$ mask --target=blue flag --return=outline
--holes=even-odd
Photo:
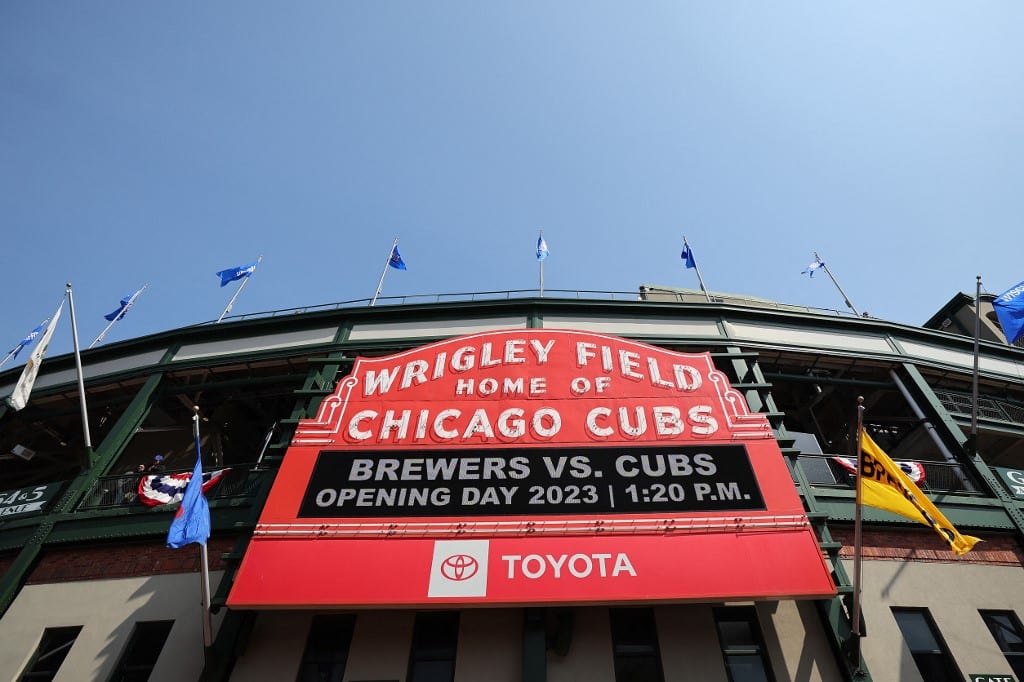
[[[121,319],[126,313],[130,304],[131,296],[120,299],[119,307],[114,311],[105,315],[104,318],[109,321],[113,321]]]
[[[216,273],[221,279],[221,288],[232,282],[250,276],[255,270],[258,264],[258,261],[249,264],[223,270]]]
[[[184,493],[182,501],[168,532],[167,547],[178,548],[194,543],[205,545],[211,533],[211,522],[208,504],[202,490],[203,478],[198,422],[197,420],[195,430],[196,462],[195,467]]]
[[[19,352],[34,341],[37,336],[45,329],[49,319],[47,319],[35,328],[20,342],[9,352],[11,359],[16,358]]]
[[[126,297],[120,298],[119,306],[116,310],[108,314],[104,315],[105,319],[111,322],[119,320],[123,318],[133,304],[134,300],[142,290],[142,289]]]
[[[388,264],[390,267],[401,270],[407,270],[406,264],[399,252],[396,244],[391,253]]]
[[[1024,333],[1024,281],[995,298],[993,302],[994,309],[1008,343],[1013,345]]]
[[[545,240],[544,241],[543,235],[539,235],[537,243],[536,254],[537,260],[542,261],[547,258],[549,254],[549,250]]]
[[[806,267],[800,274],[808,274],[812,279],[815,271],[825,266],[825,263],[819,259],[817,259]]]
[[[691,247],[684,241],[684,246],[681,253],[681,257],[685,262],[685,268],[691,269],[696,267],[693,252]]]

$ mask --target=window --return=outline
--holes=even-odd
[[[81,630],[83,626],[70,626],[68,627],[48,628],[44,630],[40,643],[32,659],[20,679],[24,682],[46,680],[52,680],[60,668],[66,656]]]
[[[416,617],[407,678],[408,682],[453,682],[455,673],[455,664],[460,614],[456,611],[418,613]]]
[[[355,616],[350,614],[333,614],[331,615],[317,615],[313,617],[305,649],[297,677],[297,682],[342,682],[354,630]]]
[[[110,682],[146,682],[151,674],[173,625],[173,621],[137,622],[119,662],[110,678]]]
[[[892,608],[893,613],[922,678],[931,682],[960,682],[964,679],[954,662],[939,634],[926,608]]]
[[[664,679],[653,610],[649,608],[614,608],[609,610],[616,682],[660,682]]]
[[[773,682],[773,678],[767,657],[755,609],[751,607],[723,607],[714,609],[714,617],[727,673],[730,682]]]
[[[1018,680],[1024,680],[1024,629],[1015,613],[1011,611],[980,611],[981,616],[998,644],[1001,651],[1010,665],[1012,671]]]

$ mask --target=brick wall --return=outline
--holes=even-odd
[[[160,542],[132,544],[83,546],[46,549],[28,579],[26,584],[34,584],[99,579],[107,579],[177,573],[198,572],[201,566],[199,545],[189,545],[180,549],[170,549]],[[220,554],[233,550],[236,540],[232,537],[210,539],[207,546],[210,571],[224,570],[225,564]]]
[[[931,562],[961,562],[1024,567],[1024,551],[1015,539],[1008,535],[987,535],[980,537],[983,541],[977,544],[970,552],[958,557],[935,532],[927,529],[864,529],[862,543],[862,555],[864,559]],[[852,527],[834,527],[830,524],[829,528],[835,540],[844,543],[839,556],[846,558],[853,558],[854,532]]]

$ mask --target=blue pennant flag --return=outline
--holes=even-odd
[[[35,328],[9,352],[10,359],[15,359],[20,351],[21,350],[32,343],[41,332],[45,329],[49,319],[47,319]]]
[[[685,268],[691,269],[696,267],[695,262],[694,255],[691,247],[685,242],[681,253],[681,257],[685,262]]]
[[[120,298],[119,306],[116,310],[108,314],[104,315],[105,320],[112,322],[122,319],[126,314],[133,304],[134,300],[142,290],[142,289],[126,297]]]
[[[390,267],[401,270],[407,270],[407,266],[399,252],[396,243],[393,247],[388,263]]]
[[[817,259],[806,267],[800,274],[807,274],[813,279],[814,272],[821,268],[825,266],[824,262],[817,258]]]
[[[537,260],[542,261],[547,258],[549,254],[549,250],[545,240],[542,234],[538,238],[537,243],[536,254]]]
[[[1024,281],[995,298],[993,302],[993,306],[1008,344],[1013,344],[1024,335]]]
[[[211,533],[211,522],[208,504],[203,492],[203,478],[198,419],[196,418],[195,434],[196,462],[194,470],[186,488],[180,505],[169,529],[166,546],[173,548],[180,548],[192,543],[205,545]]]
[[[255,270],[259,262],[258,261],[249,264],[223,270],[216,273],[221,279],[221,288],[230,283],[250,276]]]

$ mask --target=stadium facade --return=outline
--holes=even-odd
[[[752,299],[646,285],[632,295],[481,296],[479,300],[335,306],[234,318],[89,349],[82,356],[92,446],[85,445],[74,356],[48,357],[25,410],[0,409],[0,678],[98,680],[600,681],[651,680],[1024,680],[1024,350],[1007,345],[987,310],[982,310],[976,437],[971,439],[974,371],[973,299],[956,296],[922,327]],[[863,508],[862,637],[853,635],[854,489],[849,471],[861,402],[867,431],[886,452],[919,478],[919,485],[958,529],[984,541],[959,558],[932,529],[880,510]],[[198,545],[169,550],[164,542],[176,506],[149,499],[155,479],[193,470],[192,414],[198,406],[204,470],[221,474],[207,494],[212,514],[210,644],[205,646]],[[20,372],[0,373],[0,394],[10,394]]]

